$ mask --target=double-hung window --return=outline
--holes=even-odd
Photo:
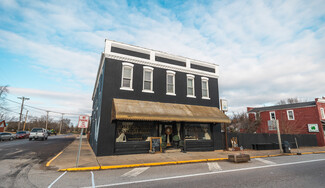
[[[169,95],[176,95],[175,92],[175,72],[173,71],[169,71],[169,69],[166,73],[166,94]]]
[[[154,93],[153,90],[153,68],[151,67],[144,66],[143,69],[143,88],[142,92]]]
[[[287,110],[288,121],[289,120],[294,120],[294,111],[292,110]]]
[[[194,77],[195,79],[194,75],[187,74],[187,97],[190,97],[195,98],[195,94],[194,81]]]
[[[135,65],[128,63],[124,63],[126,62],[122,63],[122,75],[121,88],[119,89],[125,90],[129,90],[133,91],[133,66]]]
[[[209,88],[208,83],[209,79],[205,77],[201,77],[202,89],[202,99],[210,99],[209,96]]]

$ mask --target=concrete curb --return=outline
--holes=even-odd
[[[57,171],[71,171],[69,172],[78,171],[90,171],[99,170],[118,169],[126,168],[145,167],[155,166],[174,165],[180,164],[197,163],[204,162],[221,161],[228,160],[228,158],[213,158],[211,159],[204,159],[194,160],[178,161],[166,162],[148,163],[136,164],[122,165],[102,166],[86,167],[72,168],[60,169]],[[297,153],[290,153],[286,154],[279,154],[271,155],[255,156],[249,157],[252,158],[262,158],[271,157],[284,156],[288,156],[297,155]],[[325,151],[320,151],[318,152],[305,152],[300,154],[316,154],[325,153]]]

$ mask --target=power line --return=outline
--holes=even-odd
[[[16,112],[6,108],[0,106],[0,108],[4,109],[4,110],[14,113],[19,114],[21,113]]]
[[[29,105],[25,105],[23,106],[27,106],[27,107],[42,111],[47,112],[55,113],[59,114],[63,114],[62,113],[66,115],[74,115],[78,116],[81,114],[71,113],[60,112],[56,111],[48,110],[37,107]],[[5,100],[9,101],[14,103],[21,104],[21,103],[8,99],[5,98]],[[25,109],[27,109],[26,107]]]

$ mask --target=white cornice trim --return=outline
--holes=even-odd
[[[135,51],[148,54],[152,54],[150,52],[154,51],[156,54],[163,55],[163,56],[177,60],[187,60],[192,62],[195,64],[199,65],[208,66],[212,68],[215,66],[219,66],[219,65],[212,63],[194,59],[178,55],[170,54],[169,53],[151,49],[143,47],[141,47],[116,41],[107,39],[105,39],[105,42],[110,44],[108,45],[111,46],[119,47]],[[110,48],[109,50],[105,51],[105,53],[106,53],[110,52]]]
[[[178,66],[160,62],[155,61],[145,60],[141,58],[126,56],[128,55],[119,54],[112,52],[108,53],[106,53],[105,56],[107,58],[128,62],[140,64],[142,65],[155,67],[169,70],[182,72],[191,74],[203,76],[213,78],[220,78],[218,77],[220,76],[215,73],[211,73],[194,69],[192,69],[185,67]]]

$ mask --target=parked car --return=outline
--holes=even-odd
[[[15,139],[15,135],[11,133],[4,132],[0,132],[0,141],[9,140],[14,140]]]
[[[22,139],[28,138],[30,133],[27,131],[18,131],[16,134],[16,138],[19,139],[23,138]]]
[[[35,141],[36,139],[47,140],[48,136],[47,130],[43,128],[33,128],[31,132],[30,133],[29,138],[30,142],[33,138]]]

